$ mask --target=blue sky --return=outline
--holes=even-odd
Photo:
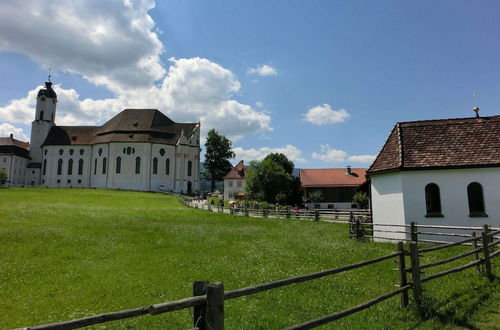
[[[284,152],[301,168],[324,168],[345,166],[368,167],[396,122],[426,119],[469,117],[475,104],[479,105],[482,116],[497,115],[500,101],[500,25],[498,18],[500,3],[493,1],[230,1],[109,1],[66,2],[61,0],[35,1],[3,1],[0,6],[0,136],[13,131],[17,137],[28,138],[34,109],[34,93],[44,81],[50,67],[59,97],[56,122],[61,125],[92,125],[101,124],[126,107],[157,108],[176,121],[201,121],[204,132],[213,127],[233,139],[238,158],[247,161],[264,157],[267,152]]]

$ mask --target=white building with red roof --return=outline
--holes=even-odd
[[[245,171],[246,169],[243,160],[242,160],[228,172],[224,178],[224,199],[229,200],[242,199],[245,195]]]

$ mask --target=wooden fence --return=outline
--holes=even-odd
[[[223,283],[219,282],[197,281],[193,283],[193,296],[180,300],[155,304],[150,306],[97,315],[63,322],[23,328],[24,329],[72,329],[149,314],[156,315],[184,309],[193,308],[193,329],[210,329],[217,330],[224,329],[224,301],[250,295],[285,286],[317,279],[349,271],[388,260],[394,259],[398,264],[399,281],[397,289],[374,298],[359,305],[292,326],[286,329],[310,329],[334,321],[370,307],[395,296],[400,296],[402,306],[407,307],[409,303],[408,291],[412,290],[415,302],[418,306],[422,301],[422,287],[425,282],[473,267],[477,267],[481,274],[491,279],[493,278],[491,259],[500,255],[500,250],[493,251],[500,242],[500,239],[494,239],[500,231],[492,231],[485,226],[480,236],[472,237],[456,242],[425,248],[419,248],[418,243],[414,241],[410,242],[407,250],[401,241],[397,243],[395,252],[390,254],[352,264],[326,270],[310,274],[297,276],[244,288],[229,291],[225,291]],[[472,243],[472,250],[435,262],[426,264],[420,264],[420,254],[427,253],[460,245]],[[472,255],[472,261],[460,266],[422,277],[422,270],[462,259]],[[409,256],[409,266],[407,267],[407,258]],[[407,275],[411,274],[411,283]]]

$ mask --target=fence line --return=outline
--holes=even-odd
[[[219,282],[198,281],[193,283],[193,297],[127,310],[97,315],[79,319],[26,328],[22,329],[71,329],[149,314],[155,315],[194,307],[193,322],[195,329],[207,329],[220,330],[224,328],[224,301],[257,293],[293,284],[299,283],[337,274],[373,264],[394,258],[398,264],[399,280],[398,289],[389,292],[353,307],[292,326],[288,329],[308,329],[337,320],[370,307],[397,295],[401,295],[401,306],[408,307],[408,291],[412,289],[417,306],[421,303],[422,289],[422,284],[429,281],[476,266],[483,266],[482,271],[488,278],[492,279],[491,259],[499,255],[500,249],[490,254],[490,250],[497,245],[500,241],[492,241],[498,231],[492,233],[485,224],[481,235],[438,247],[443,249],[472,242],[475,247],[479,241],[481,246],[467,252],[429,264],[420,265],[420,254],[439,250],[435,248],[418,249],[418,242],[410,242],[409,250],[405,250],[403,242],[398,242],[396,252],[372,259],[363,261],[310,274],[298,276],[239,289],[228,291],[224,291],[223,283]],[[421,269],[429,268],[458,260],[474,254],[474,261],[421,278]],[[410,257],[411,267],[406,268],[405,255]],[[412,273],[412,281],[408,282],[406,273]],[[479,252],[483,253],[483,258],[478,257]]]

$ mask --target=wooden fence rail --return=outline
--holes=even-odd
[[[229,291],[224,291],[223,283],[219,282],[197,281],[193,283],[193,297],[132,309],[98,315],[62,322],[24,328],[22,329],[72,329],[149,314],[155,315],[189,308],[193,308],[193,327],[202,330],[207,329],[220,330],[224,328],[224,301],[257,293],[289,285],[308,281],[345,272],[395,258],[398,265],[399,278],[398,289],[389,292],[353,307],[292,326],[287,329],[310,329],[334,321],[370,307],[397,295],[401,295],[401,305],[405,308],[408,304],[408,291],[412,289],[416,304],[420,304],[422,300],[422,284],[429,281],[476,266],[482,266],[482,271],[488,278],[492,278],[491,259],[500,255],[500,250],[489,253],[500,241],[493,239],[500,231],[491,232],[488,227],[484,226],[481,236],[473,237],[457,242],[430,248],[418,249],[418,242],[410,242],[409,250],[405,250],[403,242],[398,242],[396,252],[384,256],[318,272],[284,279]],[[469,251],[432,263],[420,265],[420,254],[465,244],[473,241],[473,249]],[[470,255],[474,255],[474,260],[466,264],[442,271],[422,278],[420,270],[441,265],[464,258]],[[410,267],[406,268],[405,256],[410,256]],[[412,274],[412,281],[408,282],[406,275],[408,273]],[[481,252],[484,257],[481,258],[477,255]]]

